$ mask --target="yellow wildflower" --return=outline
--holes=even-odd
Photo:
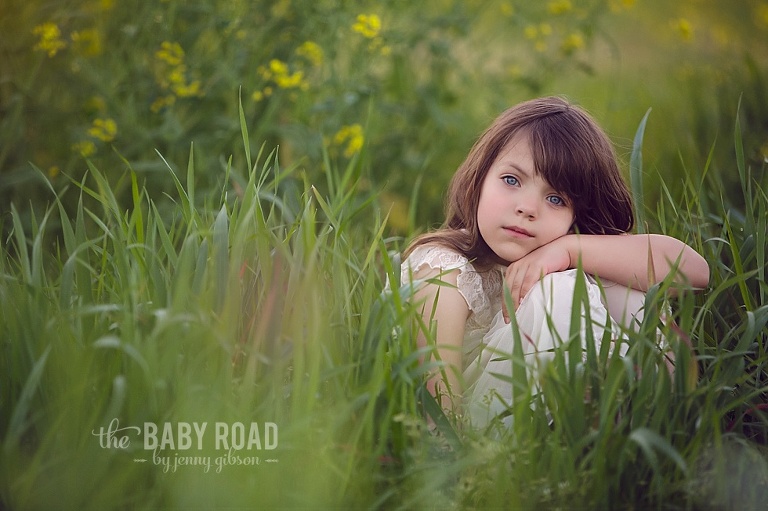
[[[58,51],[63,49],[66,47],[66,43],[61,39],[61,33],[59,27],[50,21],[34,27],[32,34],[39,36],[39,41],[34,47],[34,49],[46,52],[50,58],[51,57],[55,56]]]
[[[271,72],[275,75],[284,75],[288,73],[288,67],[286,63],[281,61],[278,59],[272,59],[269,64],[269,68]]]
[[[160,72],[157,78],[159,85],[164,89],[169,89],[178,97],[190,97],[202,95],[200,80],[195,80],[190,83],[187,76],[187,68],[184,62],[185,53],[183,49],[179,44],[174,42],[164,41],[161,45],[160,49],[156,51],[155,57],[160,63]],[[172,104],[167,98],[160,98],[153,103],[150,108],[155,113],[165,106]]]
[[[103,97],[99,96],[91,96],[84,104],[84,108],[91,112],[100,112],[106,110],[106,103]]]
[[[271,11],[271,15],[276,18],[287,18],[290,11],[290,0],[280,0],[272,6]]]
[[[96,147],[94,143],[89,140],[76,142],[72,147],[73,150],[77,152],[84,157],[88,157],[96,153]]]
[[[184,84],[186,80],[185,76],[186,68],[183,64],[175,67],[170,70],[167,76],[170,83],[176,85]]]
[[[198,96],[202,95],[200,88],[201,85],[199,80],[196,80],[188,84],[182,83],[175,84],[172,88],[173,92],[179,97],[189,97]]]
[[[627,10],[631,9],[634,5],[636,0],[610,0],[609,5],[611,12],[620,12],[623,10]]]
[[[104,142],[108,142],[113,141],[117,133],[117,127],[116,122],[110,118],[101,119],[103,118],[98,118],[93,121],[92,126],[88,130],[89,135]]]
[[[673,26],[678,32],[682,38],[687,41],[692,39],[693,35],[693,28],[689,20],[681,18],[673,22]]]
[[[546,23],[541,23],[538,29],[542,36],[547,36],[551,34],[552,32],[552,28],[550,24]]]
[[[399,232],[407,232],[409,225],[408,214],[409,208],[408,201],[401,196],[384,192],[379,196],[379,201],[383,209],[388,212],[387,225]]]
[[[384,44],[384,40],[380,37],[376,37],[369,42],[368,46],[368,50],[373,53],[378,52],[383,55],[388,55],[391,53],[391,49],[388,45]]]
[[[261,91],[256,91],[252,94],[252,98],[255,102],[259,102],[262,101],[265,97],[264,93]]]
[[[566,53],[571,53],[576,50],[583,48],[585,44],[582,34],[578,33],[572,33],[562,42],[561,49]]]
[[[49,178],[54,178],[60,174],[60,169],[59,167],[54,165],[55,166],[51,166],[48,170],[48,174]]]
[[[305,58],[314,66],[316,67],[321,65],[324,58],[324,54],[322,48],[316,43],[312,41],[306,41],[296,49],[296,54]]]
[[[535,39],[538,35],[538,28],[534,25],[529,25],[524,28],[524,34],[526,38],[531,39]]]
[[[547,8],[550,14],[557,15],[564,14],[572,10],[573,6],[570,0],[556,0],[548,3]]]
[[[170,95],[162,96],[157,99],[151,104],[150,109],[154,114],[158,112],[165,107],[173,105],[175,103],[176,97],[172,94]]]
[[[755,8],[755,18],[759,26],[763,28],[768,28],[768,2],[763,1],[759,3]]]
[[[161,49],[155,53],[156,58],[172,66],[177,66],[182,65],[184,56],[184,51],[178,43],[172,43],[168,41],[164,41],[161,45]]]
[[[287,64],[284,62],[277,59],[272,59],[269,64],[269,74],[263,72],[261,76],[265,77],[270,76],[271,78],[278,87],[286,89],[297,88],[306,88],[306,85],[304,81],[304,72],[300,70],[291,73]]]
[[[335,145],[340,146],[346,144],[344,151],[344,156],[350,158],[362,149],[364,142],[364,137],[362,127],[360,124],[355,123],[355,124],[343,126],[334,136],[333,141]]]
[[[102,10],[106,11],[111,10],[114,6],[114,0],[100,0],[100,5]]]
[[[297,71],[291,74],[280,75],[275,77],[275,83],[281,88],[287,88],[285,89],[293,88],[302,87],[304,73],[301,71]]]
[[[357,16],[356,21],[352,26],[352,30],[362,35],[367,38],[373,39],[378,35],[381,29],[381,21],[378,15],[374,14],[361,14]]]
[[[96,56],[101,54],[103,50],[100,33],[94,29],[88,29],[75,32],[71,35],[72,41],[76,44],[77,48],[86,56]]]
[[[509,17],[513,16],[515,14],[515,10],[513,5],[511,3],[507,2],[503,2],[501,5],[501,12],[504,16]]]

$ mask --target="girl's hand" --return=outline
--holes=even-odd
[[[568,270],[571,266],[571,254],[568,248],[568,244],[570,235],[566,235],[536,249],[508,266],[505,275],[505,281],[510,291],[513,305],[517,308],[530,289],[546,274]],[[504,302],[503,307],[504,320],[509,323],[509,313]]]

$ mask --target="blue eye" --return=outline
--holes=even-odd
[[[508,176],[503,176],[502,178],[506,185],[515,186],[519,184],[519,182],[517,178],[513,176],[507,175]]]
[[[552,204],[558,206],[565,205],[565,200],[561,197],[556,195],[552,195],[547,197],[547,200]]]

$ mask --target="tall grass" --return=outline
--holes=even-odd
[[[734,506],[754,508],[768,496],[766,373],[768,322],[765,279],[766,213],[765,174],[745,167],[738,126],[733,167],[740,175],[746,211],[733,210],[710,166],[687,173],[682,198],[666,194],[655,210],[642,210],[650,226],[685,240],[705,255],[713,271],[708,292],[668,297],[666,282],[648,292],[646,321],[631,336],[628,355],[589,348],[586,362],[563,350],[542,376],[539,396],[521,379],[520,394],[539,406],[517,405],[514,430],[471,431],[459,420],[443,416],[421,384],[425,372],[436,365],[420,365],[415,340],[418,330],[429,332],[408,300],[410,285],[399,282],[398,240],[386,238],[386,217],[377,207],[376,191],[360,191],[368,171],[358,156],[342,169],[326,161],[322,194],[299,166],[281,167],[277,151],[252,153],[245,117],[241,115],[245,170],[226,166],[225,188],[203,197],[195,187],[197,171],[191,150],[185,177],[168,168],[176,209],[162,213],[130,166],[124,175],[131,188],[132,206],[122,209],[102,171],[91,164],[87,175],[51,197],[51,205],[25,230],[15,206],[11,215],[13,227],[0,252],[0,319],[4,383],[1,388],[2,506],[11,509],[149,509],[168,508],[323,509],[516,508],[704,509]],[[129,437],[130,445],[104,447],[97,435],[117,419],[120,428],[154,424],[215,423],[278,424],[278,448],[235,451],[234,455],[259,457],[258,466],[182,467],[165,472],[132,429],[121,430],[114,438]],[[208,441],[199,449],[165,448],[157,454],[170,457],[227,455]],[[677,368],[671,375],[656,345],[659,330],[669,341]],[[653,312],[669,304],[672,314],[663,322]],[[62,194],[76,194],[76,208],[67,210]],[[432,415],[437,431],[431,433],[423,414]]]

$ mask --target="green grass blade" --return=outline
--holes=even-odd
[[[633,146],[630,161],[630,182],[635,212],[637,232],[641,234],[645,232],[646,226],[646,222],[644,206],[643,175],[642,150],[643,141],[646,124],[651,111],[650,107],[643,117],[637,129],[633,142]]]

